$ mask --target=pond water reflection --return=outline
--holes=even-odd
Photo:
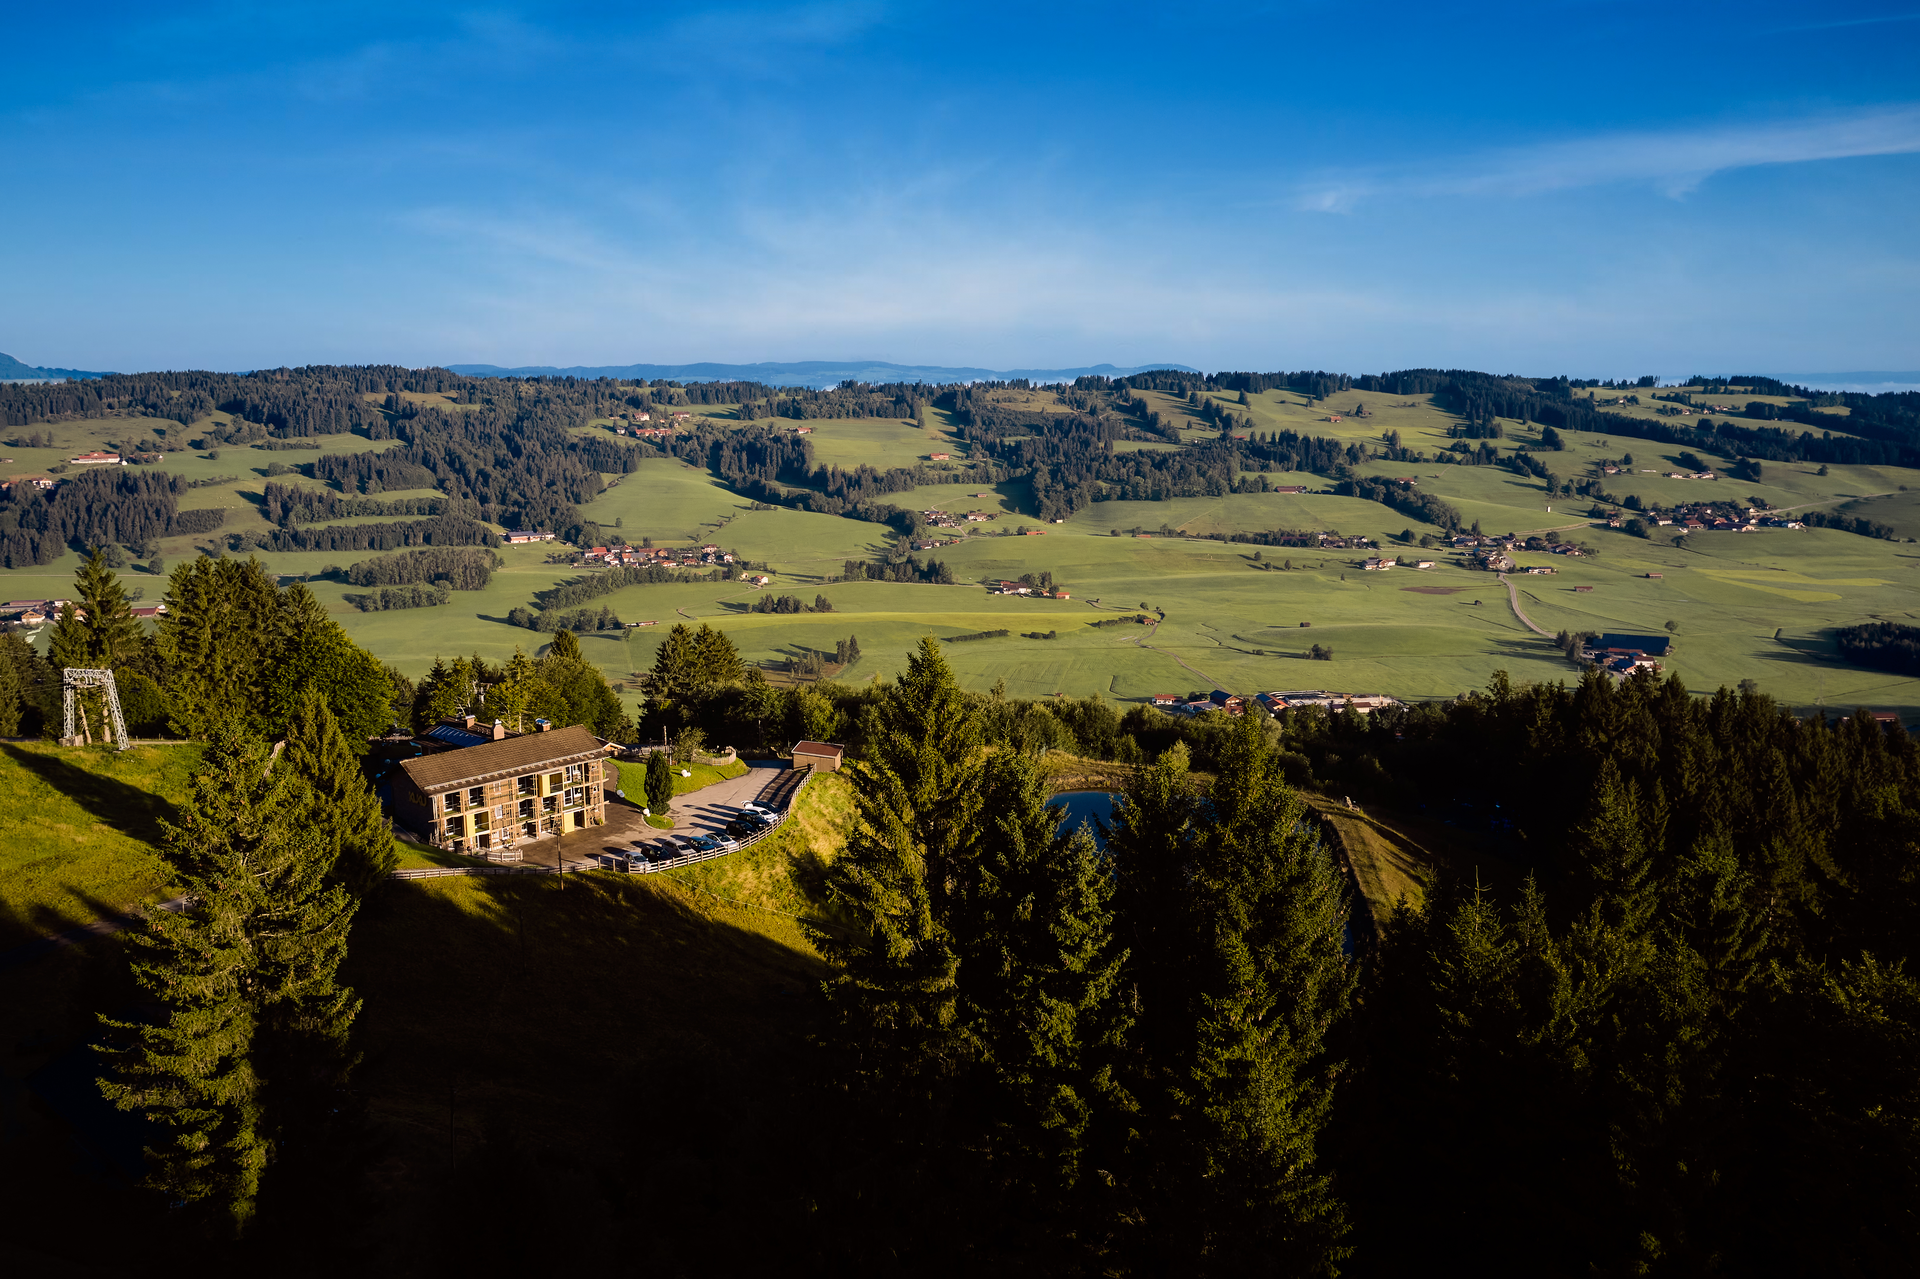
[[[1062,821],[1062,828],[1069,830],[1085,822],[1097,845],[1104,845],[1104,840],[1093,819],[1111,821],[1114,804],[1118,793],[1101,791],[1076,791],[1058,794],[1053,797],[1053,802],[1064,807],[1066,811]]]

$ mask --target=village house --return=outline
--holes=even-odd
[[[506,541],[510,544],[520,544],[554,541],[556,536],[553,532],[511,530],[505,533]]]
[[[1381,558],[1368,558],[1362,562],[1362,568],[1367,571],[1384,571],[1389,570],[1396,565],[1393,560]]]
[[[951,454],[946,452],[935,452],[930,455],[930,460],[935,461],[947,461],[951,459]]]
[[[1152,699],[1152,704],[1157,708],[1168,708],[1179,705],[1181,700],[1179,695],[1173,694],[1155,694]]]
[[[73,457],[69,459],[70,464],[79,465],[126,465],[121,455],[115,452],[91,451]]]
[[[512,733],[498,721],[487,727],[468,715],[443,720],[414,740],[427,754],[400,762],[392,787],[391,813],[395,821],[435,844],[456,850],[517,859],[519,844],[601,824],[605,821],[604,756],[612,749],[580,726],[552,729],[541,719],[532,733]]]
[[[794,767],[810,767],[817,770],[835,772],[839,771],[844,757],[845,747],[839,744],[810,741],[800,741],[793,746],[792,755]]]

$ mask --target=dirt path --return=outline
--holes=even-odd
[[[1516,618],[1537,634],[1551,638],[1552,634],[1533,622],[1520,607],[1516,585],[1502,572],[1497,576],[1508,590],[1511,608]]]

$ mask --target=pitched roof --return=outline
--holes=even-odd
[[[463,785],[534,769],[567,763],[602,754],[605,748],[585,727],[574,726],[542,732],[530,733],[401,762],[400,767],[420,790],[431,791],[454,785]]]
[[[840,758],[844,753],[844,747],[837,744],[808,741],[800,741],[793,746],[793,754],[797,756],[802,754]]]

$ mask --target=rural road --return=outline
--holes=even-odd
[[[1503,572],[1498,575],[1499,580],[1505,585],[1509,593],[1510,605],[1514,614],[1523,624],[1536,633],[1551,638],[1552,634],[1533,622],[1520,607],[1516,585]]]

